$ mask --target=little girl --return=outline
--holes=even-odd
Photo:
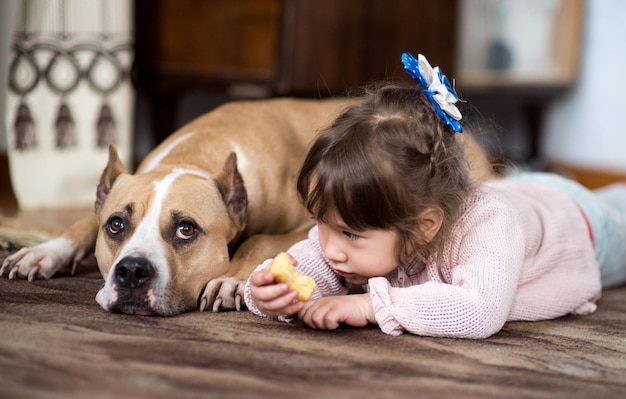
[[[245,303],[254,314],[285,319],[295,317],[314,329],[335,329],[341,324],[352,326],[378,325],[386,334],[398,335],[406,331],[418,335],[485,339],[500,330],[506,321],[552,319],[571,313],[582,315],[594,312],[601,288],[626,282],[626,185],[619,184],[594,192],[554,174],[526,173],[484,183],[470,178],[462,147],[454,135],[461,130],[461,116],[454,104],[458,97],[438,68],[430,68],[425,58],[403,54],[404,67],[423,87],[416,88],[388,85],[367,93],[363,99],[346,110],[313,144],[300,171],[297,186],[303,204],[317,221],[308,238],[287,250],[301,272],[314,277],[317,287],[311,301],[299,302],[286,284],[276,282],[267,269],[271,260],[264,261],[250,277],[245,288]]]

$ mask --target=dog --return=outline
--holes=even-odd
[[[109,159],[97,186],[95,216],[79,220],[58,237],[31,248],[24,248],[6,258],[0,270],[0,275],[16,278],[49,278],[65,266],[75,266],[93,251],[104,282],[95,299],[107,311],[130,314],[171,316],[195,309],[229,310],[242,308],[243,289],[247,278],[257,265],[305,237],[314,222],[297,197],[295,178],[308,146],[318,131],[330,124],[352,100],[346,98],[319,100],[281,98],[227,103],[187,124],[164,141],[142,161],[135,174],[130,174],[119,159],[115,146],[109,146]],[[457,135],[462,140],[480,178],[490,178],[490,167],[482,148],[466,135]]]

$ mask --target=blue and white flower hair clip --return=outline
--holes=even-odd
[[[403,53],[401,58],[406,72],[422,86],[424,92],[427,96],[441,120],[455,132],[462,133],[462,127],[459,121],[461,120],[462,114],[454,104],[459,100],[457,94],[450,84],[447,77],[443,75],[439,66],[432,68],[425,56],[419,54],[417,59],[408,53]]]

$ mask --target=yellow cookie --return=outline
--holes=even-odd
[[[287,283],[291,289],[298,292],[298,300],[303,301],[308,301],[316,287],[315,281],[312,277],[301,274],[293,264],[290,257],[286,253],[282,252],[275,257],[270,266],[269,270],[276,280],[280,282]]]

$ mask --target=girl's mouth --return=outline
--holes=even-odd
[[[354,274],[352,273],[348,273],[337,270],[335,270],[335,273],[342,277],[346,278],[350,278],[354,276]]]

